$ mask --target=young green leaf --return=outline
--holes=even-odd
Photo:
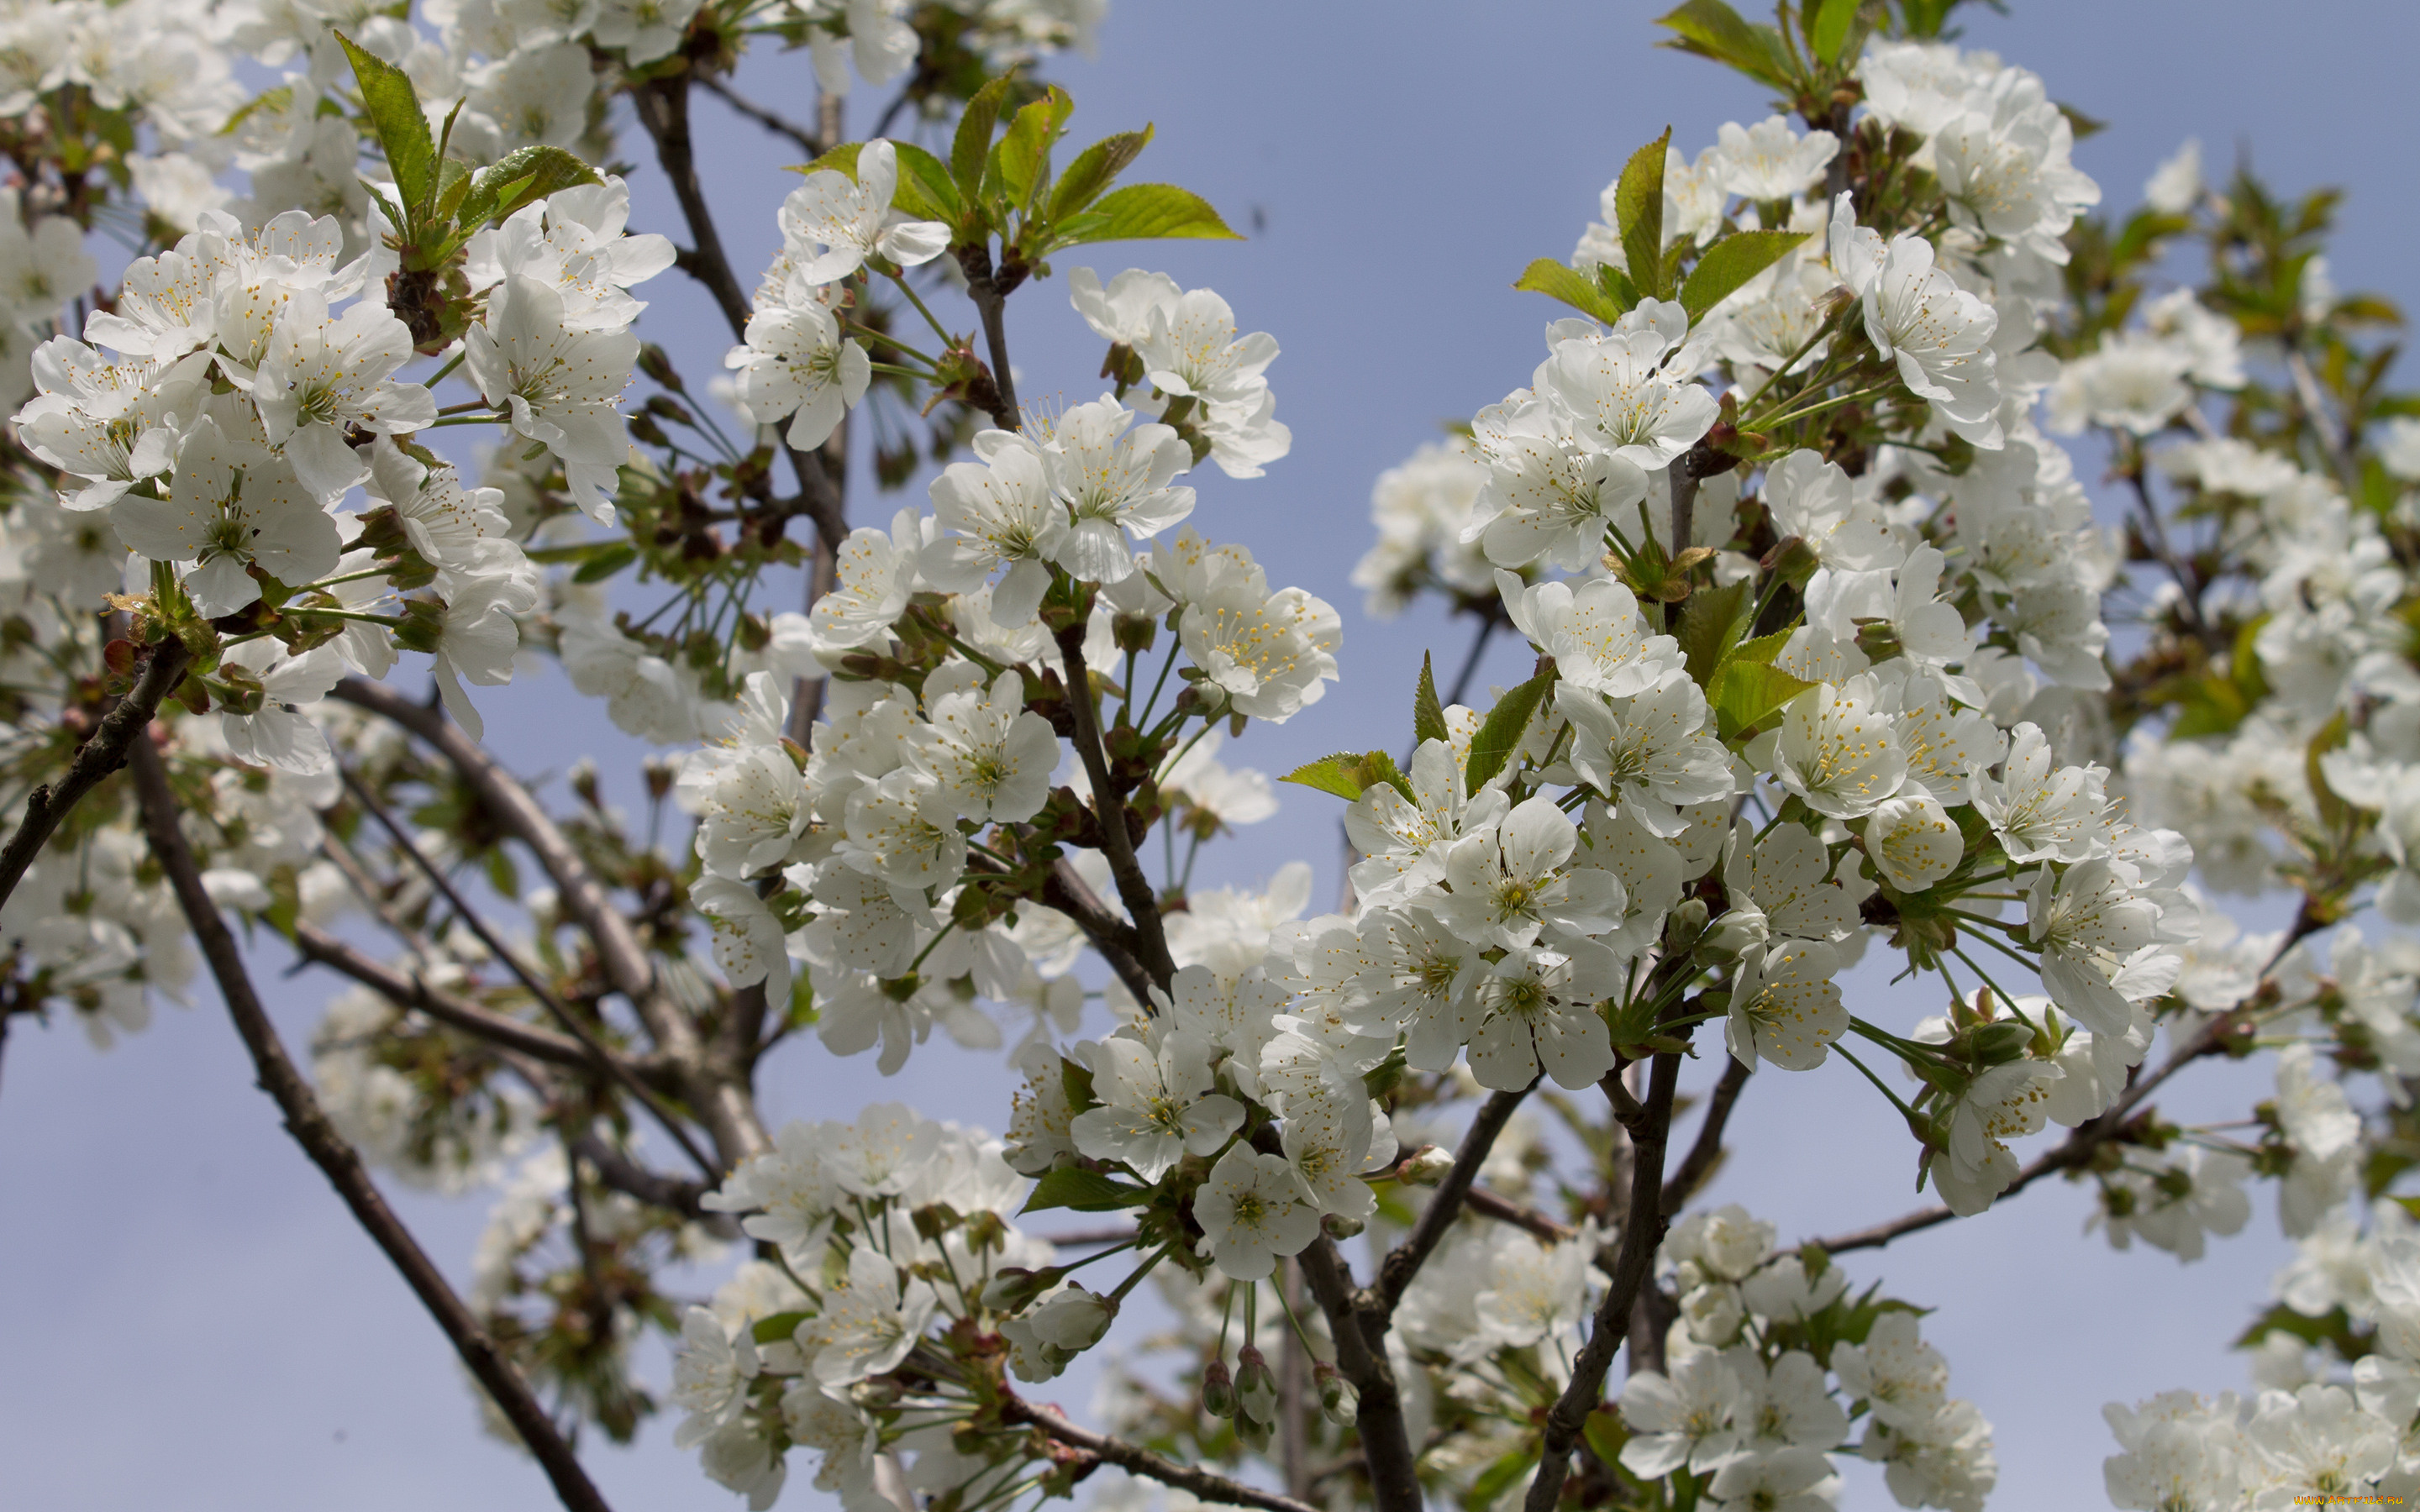
[[[1047,181],[1050,152],[1074,107],[1071,99],[1056,85],[1051,85],[1043,97],[1019,110],[996,149],[1001,185],[1011,205],[1021,209],[1030,206],[1037,188]]]
[[[1617,220],[1631,282],[1643,296],[1661,298],[1668,292],[1663,277],[1663,239],[1664,176],[1671,131],[1668,126],[1661,135],[1634,153],[1623,169],[1616,187]]]
[[[910,143],[892,143],[895,159],[900,171],[893,195],[893,208],[910,219],[940,221],[956,225],[964,208],[949,168],[930,152]]]
[[[1750,580],[1743,579],[1726,587],[1705,590],[1692,594],[1687,600],[1676,634],[1690,677],[1703,687],[1709,684],[1711,676],[1746,626],[1745,616],[1752,601]]]
[[[1502,770],[1522,740],[1531,717],[1556,681],[1556,673],[1551,670],[1535,676],[1507,692],[1492,710],[1474,737],[1466,773],[1466,785],[1474,792]]]
[[[1765,664],[1733,660],[1722,667],[1711,701],[1717,716],[1719,737],[1727,743],[1745,731],[1756,728],[1813,685]]]
[[[788,165],[787,170],[805,176],[828,170],[841,173],[855,183],[857,176],[857,162],[865,143],[850,142],[838,145],[807,163]]]
[[[1430,740],[1451,740],[1435,684],[1431,656],[1425,652],[1416,689],[1414,718],[1416,740],[1423,744]]]
[[[1349,801],[1357,800],[1367,785],[1358,776],[1360,757],[1357,753],[1341,752],[1304,764],[1284,775],[1279,780],[1306,786],[1342,797]]]
[[[382,147],[405,209],[415,217],[425,210],[437,183],[437,155],[427,120],[408,75],[403,70],[365,51],[340,32],[335,34],[354,70],[366,111]]]
[[[460,223],[465,228],[508,215],[564,188],[602,182],[596,171],[575,156],[556,147],[534,146],[518,149],[493,164],[477,172],[462,207]]]
[[[1135,184],[1118,188],[1098,198],[1085,214],[1081,234],[1065,234],[1075,228],[1066,226],[1055,240],[1057,245],[1135,239],[1239,239],[1208,203],[1187,190],[1166,184]]]
[[[1718,240],[1705,250],[1681,288],[1679,299],[1694,323],[1716,304],[1775,263],[1806,239],[1806,233],[1760,230],[1734,233]]]
[[[1766,636],[1741,641],[1731,648],[1723,659],[1725,663],[1737,662],[1770,665],[1785,646],[1792,632],[1785,630]]]
[[[1152,139],[1155,128],[1149,124],[1140,131],[1116,133],[1086,147],[1059,177],[1048,205],[1048,218],[1054,224],[1092,204],[1126,167],[1130,166]]]
[[[1848,43],[1865,0],[1820,0],[1820,6],[1808,5],[1807,13],[1812,18],[1807,32],[1812,52],[1817,60],[1827,63],[1845,63]]]
[[[1778,31],[1770,26],[1750,24],[1722,0],[1685,0],[1684,4],[1659,19],[1659,23],[1678,35],[1661,45],[1725,63],[1751,78],[1790,94],[1797,93],[1798,82]]]
[[[1613,300],[1599,284],[1593,283],[1585,274],[1550,257],[1533,260],[1512,285],[1515,289],[1541,293],[1559,301],[1606,324],[1614,324],[1630,306]]]
[[[984,85],[963,109],[951,148],[950,172],[962,203],[971,205],[979,198],[999,113],[1014,81],[1010,76],[1001,76]]]
[[[1112,1211],[1141,1206],[1150,1199],[1150,1189],[1117,1180],[1111,1177],[1075,1166],[1064,1166],[1047,1173],[1038,1180],[1021,1212],[1028,1213],[1063,1207],[1079,1211]]]

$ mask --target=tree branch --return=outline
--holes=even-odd
[[[1567,1242],[1576,1237],[1578,1230],[1558,1221],[1543,1212],[1515,1202],[1493,1191],[1474,1186],[1465,1196],[1465,1205],[1469,1211],[1481,1216],[1520,1228],[1545,1242],[1554,1243]]]
[[[1382,1261],[1373,1289],[1380,1319],[1388,1321],[1406,1288],[1463,1209],[1466,1196],[1506,1124],[1527,1096],[1528,1088],[1518,1091],[1495,1091],[1475,1114],[1450,1168],[1409,1234]]]
[[[458,1353],[545,1470],[562,1504],[575,1512],[611,1512],[607,1504],[530,1388],[380,1196],[356,1153],[334,1127],[287,1053],[258,997],[235,940],[204,887],[196,862],[178,825],[178,806],[158,751],[145,741],[134,743],[131,753],[134,782],[152,852],[163,869],[256,1067],[259,1084],[278,1104],[288,1131],[327,1177],[357,1219],[396,1266],[453,1344]]]
[[[1722,1140],[1727,1121],[1750,1073],[1749,1068],[1734,1057],[1727,1060],[1725,1072],[1712,1093],[1696,1141],[1675,1172],[1663,1187],[1661,1210],[1668,1217],[1678,1213],[1712,1172],[1722,1155]]]
[[[1030,1425],[1050,1438],[1139,1475],[1189,1491],[1203,1500],[1275,1512],[1322,1512],[1312,1504],[1254,1488],[1209,1472],[1182,1465],[1125,1441],[1078,1427],[1052,1410],[1007,1393],[1000,1405],[1004,1420]]]
[[[785,137],[797,144],[810,160],[821,157],[828,148],[814,134],[776,113],[753,102],[737,93],[721,77],[708,73],[694,74],[699,85],[721,100],[737,113],[778,135]]]
[[[426,741],[449,762],[487,810],[535,855],[556,887],[568,915],[588,938],[610,987],[629,999],[655,1043],[686,1086],[686,1097],[711,1135],[725,1167],[771,1148],[748,1091],[736,1076],[711,1063],[691,1022],[659,991],[652,962],[631,924],[534,795],[437,708],[415,702],[383,685],[355,677],[340,681],[330,696],[387,718]]]
[[[298,925],[291,942],[302,960],[329,967],[380,995],[398,1007],[418,1011],[451,1027],[554,1065],[582,1068],[592,1064],[590,1054],[577,1040],[496,1012],[470,999],[430,986],[417,974],[407,975],[377,961],[306,922]]]
[[[180,682],[191,659],[183,641],[171,638],[155,645],[135,686],[105,714],[91,735],[78,748],[58,783],[37,785],[27,796],[24,817],[0,851],[0,903],[5,903],[65,816],[103,779],[126,764],[132,744],[146,732],[161,705]]]
[[[1359,1393],[1357,1430],[1378,1512],[1421,1512],[1423,1504],[1417,1471],[1417,1458],[1408,1438],[1399,1388],[1386,1353],[1387,1323],[1363,1312],[1363,1303],[1375,1300],[1357,1293],[1348,1267],[1332,1242],[1324,1233],[1297,1257],[1305,1278],[1329,1324],[1340,1370]]]
[[[494,932],[385,809],[348,768],[338,767],[348,793],[385,829],[394,844],[416,866],[491,954],[504,965],[538,1003],[585,1049],[587,1058],[632,1093],[699,1167],[709,1176],[720,1175],[714,1161],[701,1149],[675,1118],[577,1014],[573,1013]]]
[[[1541,1460],[1525,1500],[1525,1512],[1553,1512],[1588,1415],[1599,1405],[1613,1356],[1626,1335],[1633,1309],[1668,1225],[1662,1203],[1663,1168],[1678,1072],[1679,1056],[1668,1053],[1655,1056],[1652,1064],[1649,1094],[1637,1116],[1622,1119],[1634,1144],[1630,1199],[1612,1279],[1593,1316],[1590,1334],[1575,1361],[1569,1383],[1549,1412],[1544,1428]]]
[[[1134,955],[1153,984],[1165,989],[1174,974],[1156,892],[1140,868],[1127,826],[1127,810],[1111,783],[1089,671],[1081,651],[1085,628],[1080,623],[1058,633],[1057,639],[1067,671],[1068,702],[1076,727],[1074,741],[1089,779],[1103,850],[1134,928]]]
[[[658,1172],[643,1166],[593,1133],[575,1136],[571,1143],[572,1151],[595,1166],[603,1184],[650,1205],[678,1213],[709,1228],[726,1240],[742,1236],[737,1224],[729,1214],[702,1209],[700,1199],[713,1188],[706,1183]]]
[[[2172,548],[2163,519],[2150,493],[2139,445],[2134,447],[2130,465],[2122,470],[2139,506],[2144,527],[2144,541],[2166,569],[2180,590],[2180,601],[2190,631],[2207,645],[2216,644],[2201,606],[2202,584]]]

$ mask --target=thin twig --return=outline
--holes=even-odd
[[[814,134],[776,113],[740,96],[719,76],[699,71],[693,76],[699,85],[721,100],[737,113],[774,133],[787,138],[797,144],[810,160],[821,157],[827,149]]]
[[[1440,1182],[1409,1235],[1384,1257],[1373,1288],[1385,1319],[1390,1319],[1395,1306],[1462,1210],[1466,1196],[1507,1123],[1528,1094],[1527,1087],[1517,1091],[1495,1091],[1474,1115],[1447,1174]]]
[[[1085,769],[1093,797],[1102,848],[1135,930],[1135,955],[1154,984],[1165,990],[1174,973],[1156,891],[1140,865],[1127,826],[1128,810],[1112,784],[1082,648],[1084,626],[1077,624],[1057,637],[1067,673],[1068,704],[1076,726],[1074,742]]]
[[[1000,1406],[1004,1420],[1030,1425],[1048,1437],[1136,1474],[1188,1491],[1203,1500],[1261,1509],[1264,1512],[1322,1512],[1312,1504],[1243,1484],[1221,1475],[1180,1464],[1125,1441],[1078,1427],[1051,1409],[1007,1394]]]
[[[1488,608],[1481,611],[1481,624],[1471,645],[1445,700],[1447,705],[1462,705],[1473,678],[1481,666],[1483,652],[1502,620],[1497,607],[1491,602]]]
[[[394,844],[416,866],[491,954],[504,965],[538,1003],[582,1045],[594,1063],[632,1093],[699,1167],[711,1178],[721,1174],[713,1159],[697,1145],[676,1119],[579,1015],[575,1014],[507,946],[351,770],[339,766],[340,778],[350,795],[385,829]]]
[[[470,999],[431,986],[416,973],[408,975],[378,962],[317,927],[298,923],[291,944],[303,960],[329,967],[368,988],[401,1008],[417,1011],[446,1026],[551,1064],[583,1067],[592,1063],[590,1053],[575,1039],[497,1013]]]
[[[2167,535],[2164,521],[2150,493],[2139,447],[2123,474],[2133,489],[2143,520],[2145,541],[2180,588],[2180,601],[2190,631],[2207,645],[2214,640],[2200,605],[2202,587],[2198,578],[2176,553]]]
[[[163,703],[182,679],[191,658],[183,641],[171,638],[155,646],[132,689],[103,715],[97,728],[74,754],[58,783],[37,785],[27,796],[24,817],[0,851],[0,903],[5,903],[65,816],[103,779],[126,764],[131,747],[147,730]]]
[[[1750,1073],[1749,1068],[1736,1058],[1728,1059],[1725,1071],[1713,1091],[1697,1137],[1691,1149],[1664,1187],[1661,1209],[1668,1216],[1678,1213],[1713,1170],[1722,1152],[1722,1140],[1727,1121]]]
[[[1576,1237],[1578,1230],[1534,1209],[1524,1206],[1490,1190],[1474,1186],[1466,1195],[1464,1201],[1467,1210],[1479,1215],[1520,1228],[1547,1243],[1563,1242]]]
[[[178,826],[177,804],[159,753],[147,741],[135,743],[131,753],[134,781],[153,855],[160,861],[254,1062],[259,1084],[278,1104],[288,1131],[334,1186],[356,1218],[401,1273],[549,1476],[559,1501],[573,1512],[611,1512],[607,1504],[529,1386],[380,1195],[357,1153],[335,1129],[287,1053],[257,995],[234,937],[206,890],[195,860]]]

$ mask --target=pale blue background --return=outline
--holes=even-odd
[[[1142,261],[1228,295],[1246,328],[1273,331],[1285,347],[1271,374],[1295,450],[1258,484],[1199,474],[1202,531],[1252,545],[1275,575],[1329,596],[1345,614],[1344,687],[1313,712],[1230,753],[1271,770],[1402,723],[1421,648],[1458,656],[1465,634],[1420,614],[1386,627],[1365,621],[1345,575],[1366,546],[1369,481],[1425,440],[1527,378],[1553,306],[1506,286],[1529,257],[1566,255],[1622,158],[1669,122],[1691,152],[1765,102],[1710,63],[1651,51],[1650,6],[1570,4],[1118,3],[1097,61],[1052,64],[1078,102],[1078,138],[1156,120],[1161,134],[1137,173],[1202,191],[1240,227],[1264,224],[1250,244],[1107,249],[1102,271]],[[538,1473],[479,1434],[443,1340],[280,1129],[208,990],[201,1004],[101,1057],[70,1026],[10,1035],[0,1096],[0,1509],[528,1509],[551,1504]],[[2339,181],[2354,189],[2335,264],[2340,285],[2413,297],[2409,65],[2420,30],[2407,8],[2351,4],[2060,3],[1974,18],[1971,37],[2043,73],[2054,96],[2113,124],[2077,152],[2115,202],[2130,205],[2154,162],[2192,134],[2222,171],[2242,138],[2280,189]],[[2195,1266],[2081,1238],[2083,1193],[2051,1184],[2001,1211],[1848,1262],[1937,1312],[1926,1325],[1998,1431],[2001,1512],[2101,1505],[2102,1402],[2180,1385],[2242,1387],[2242,1361],[2224,1350],[2286,1253],[2266,1197],[2249,1232]],[[1738,1153],[1715,1192],[1778,1222],[1786,1242],[1888,1216],[1911,1204],[1912,1150],[1879,1099],[1838,1066],[1807,1076],[1759,1075],[1734,1122]],[[777,1058],[766,1092],[772,1116],[845,1117],[879,1095],[999,1121],[1006,1085],[988,1058],[927,1048],[894,1085],[806,1046]],[[773,247],[779,165],[797,154],[702,100],[706,168],[744,279]],[[627,764],[628,744],[558,679],[480,694],[499,746],[528,770],[561,770],[582,748]],[[1099,351],[1051,282],[1017,295],[1011,316],[1026,397],[1091,398]],[[657,1423],[634,1450],[592,1452],[592,1469],[620,1509],[727,1506]],[[1204,861],[1207,881],[1249,881],[1303,854],[1334,889],[1331,801],[1291,793],[1284,815]],[[721,321],[672,272],[644,330],[702,378],[720,358]],[[405,1196],[398,1203],[458,1279],[485,1210]],[[802,118],[813,113],[806,60],[766,54],[748,68],[742,87]],[[2231,1087],[2162,1100],[2173,1117],[2228,1117],[2264,1090],[2238,1073]],[[327,988],[269,979],[289,1042],[304,1041]],[[1861,1011],[1892,1024],[1932,1010],[1869,972],[1854,980]],[[678,232],[667,199],[643,172],[637,227]],[[1893,1504],[1860,1472],[1849,1504]],[[1080,1412],[1089,1388],[1072,1380],[1059,1396]],[[783,1504],[818,1501],[801,1479]]]

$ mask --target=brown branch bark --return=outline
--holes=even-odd
[[[448,1026],[553,1065],[571,1067],[591,1065],[589,1052],[575,1039],[500,1014],[472,1000],[427,985],[422,978],[398,971],[309,924],[298,924],[291,943],[302,960],[327,966],[380,995],[398,1007],[417,1011]]]
[[[1518,1227],[1547,1243],[1562,1242],[1576,1237],[1578,1231],[1541,1211],[1512,1201],[1493,1191],[1474,1186],[1465,1196],[1465,1207],[1481,1216]]]
[[[1127,826],[1127,810],[1112,785],[1088,669],[1081,651],[1085,626],[1077,624],[1056,637],[1066,667],[1068,702],[1076,728],[1074,741],[1087,775],[1104,853],[1136,933],[1132,953],[1154,985],[1165,989],[1174,974],[1156,893],[1140,865]]]
[[[1588,1416],[1599,1404],[1613,1356],[1626,1335],[1635,1304],[1668,1225],[1663,1208],[1664,1165],[1679,1062],[1677,1054],[1658,1054],[1651,1065],[1649,1094],[1637,1116],[1622,1119],[1634,1146],[1630,1198],[1612,1279],[1593,1316],[1590,1334],[1575,1361],[1569,1383],[1549,1412],[1544,1428],[1541,1460],[1525,1500],[1525,1512],[1552,1512]]]
[[[606,1502],[515,1366],[507,1360],[381,1196],[355,1151],[335,1130],[287,1054],[261,1003],[235,939],[204,887],[197,864],[178,825],[178,807],[158,751],[146,740],[134,743],[131,757],[147,834],[254,1062],[259,1084],[276,1102],[289,1132],[403,1276],[547,1473],[562,1504],[575,1512],[611,1512]]]
[[[1322,1512],[1311,1504],[1258,1489],[1206,1471],[1182,1465],[1125,1441],[1078,1427],[1050,1409],[1007,1394],[1001,1403],[1001,1415],[1009,1422],[1030,1425],[1048,1437],[1136,1474],[1189,1491],[1203,1500],[1275,1512]]]
[[[1358,1392],[1357,1430],[1378,1512],[1422,1512],[1415,1450],[1409,1442],[1399,1388],[1386,1352],[1387,1320],[1364,1311],[1376,1299],[1356,1289],[1350,1271],[1332,1241],[1322,1234],[1298,1257],[1303,1275],[1330,1327],[1340,1370]]]
[[[5,903],[66,815],[102,780],[126,764],[132,746],[147,730],[162,704],[182,679],[191,658],[182,641],[171,639],[155,645],[135,686],[104,715],[94,732],[77,750],[57,783],[37,785],[27,796],[24,816],[0,851],[0,903]]]
[[[1474,1116],[1449,1171],[1437,1187],[1409,1235],[1384,1257],[1373,1290],[1381,1319],[1389,1323],[1394,1309],[1432,1252],[1463,1210],[1466,1196],[1506,1124],[1528,1094],[1528,1088],[1517,1091],[1494,1091]]]
[[[1677,1214],[1711,1174],[1722,1153],[1722,1140],[1727,1122],[1750,1073],[1748,1067],[1735,1058],[1729,1058],[1724,1072],[1711,1095],[1696,1141],[1662,1191],[1661,1209],[1667,1216]]]
[[[716,1155],[726,1168],[771,1148],[742,1076],[711,1061],[690,1020],[658,990],[652,961],[627,918],[530,791],[436,708],[406,698],[384,685],[349,677],[337,685],[331,696],[388,718],[428,744],[450,763],[485,807],[533,853],[556,887],[567,914],[589,939],[610,987],[629,999],[659,1052],[679,1076],[689,1102],[714,1140]]]

